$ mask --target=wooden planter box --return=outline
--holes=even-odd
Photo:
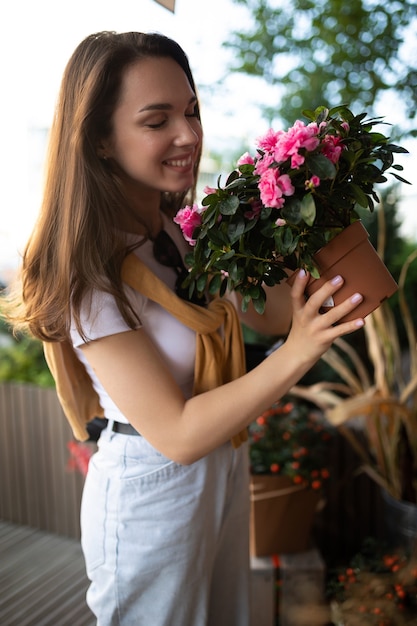
[[[320,498],[320,493],[305,487],[294,485],[291,480],[283,476],[261,475],[253,475],[250,482],[251,498],[250,525],[250,550],[252,556],[264,556],[307,551],[311,546],[311,530],[315,514]]]

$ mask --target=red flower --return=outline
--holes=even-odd
[[[67,469],[72,470],[78,469],[84,477],[86,476],[88,468],[89,461],[92,455],[92,449],[88,446],[79,442],[74,441],[70,441],[66,444],[71,456],[67,464]]]

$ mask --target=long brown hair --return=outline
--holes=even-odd
[[[112,116],[119,97],[124,70],[139,59],[151,57],[169,57],[175,60],[183,69],[194,92],[195,86],[188,60],[182,48],[174,41],[162,35],[132,32],[119,34],[107,31],[90,35],[79,44],[68,63],[63,76],[54,120],[50,133],[44,194],[38,221],[24,252],[21,273],[21,290],[19,306],[14,298],[14,312],[7,315],[17,329],[28,329],[32,335],[44,341],[53,340],[58,341],[68,337],[71,309],[77,326],[81,333],[80,314],[81,303],[88,290],[96,288],[113,294],[123,318],[133,328],[136,320],[123,291],[120,275],[121,265],[128,250],[117,234],[118,216],[121,207],[129,211],[119,180],[107,162],[98,156],[98,147],[103,139],[110,135]],[[172,215],[185,203],[193,202],[195,187],[181,194],[163,193],[161,209]],[[198,159],[194,179],[197,179]]]

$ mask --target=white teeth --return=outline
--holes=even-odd
[[[176,160],[166,161],[167,164],[176,167],[185,167],[191,164],[191,157],[189,157],[189,158],[181,160]]]

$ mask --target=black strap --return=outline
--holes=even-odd
[[[140,433],[135,430],[133,426],[131,424],[127,423],[114,422],[112,427],[112,431],[121,434],[137,436],[140,436]]]

